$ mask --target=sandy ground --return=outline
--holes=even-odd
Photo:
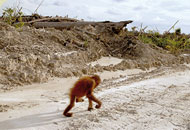
[[[84,103],[76,103],[72,111],[74,113],[73,117],[69,118],[63,116],[62,113],[69,102],[68,95],[68,91],[77,77],[67,78],[59,78],[53,79],[47,83],[41,84],[35,84],[31,85],[4,93],[0,93],[0,104],[5,104],[3,112],[0,113],[0,130],[10,130],[14,129],[21,130],[74,130],[78,129],[81,130],[96,130],[100,129],[105,130],[143,130],[186,130],[190,129],[190,65],[186,65],[182,66],[154,68],[147,71],[143,71],[139,69],[112,72],[106,71],[99,73],[104,82],[95,90],[95,94],[103,103],[101,109],[95,109],[91,112],[87,111],[88,102],[86,98]],[[99,64],[109,65],[109,58],[105,60],[96,62]],[[119,62],[118,58],[116,62]],[[102,62],[106,60],[106,63]],[[96,64],[95,62],[91,64]]]

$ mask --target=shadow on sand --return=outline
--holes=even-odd
[[[21,129],[25,128],[38,127],[53,124],[57,125],[57,123],[63,123],[69,120],[73,120],[73,118],[69,118],[62,115],[62,112],[64,111],[57,111],[55,112],[44,113],[38,114],[30,115],[17,118],[5,120],[0,122],[0,130],[4,130]],[[89,112],[86,110],[80,110],[82,111],[73,112],[73,114],[77,114],[75,115],[75,119],[80,118],[82,113],[83,115],[85,112]]]
[[[19,129],[33,127],[41,126],[55,123],[62,122],[67,118],[62,115],[62,112],[59,112],[55,111],[57,112],[45,113],[44,113],[32,115],[25,116],[18,118],[11,119],[0,122],[0,130],[6,130],[15,129]]]

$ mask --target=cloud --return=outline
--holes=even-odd
[[[108,13],[110,15],[120,15],[120,13],[109,9],[109,10],[106,11],[106,13]]]
[[[156,16],[153,20],[157,22],[166,22],[166,20],[158,16]]]
[[[141,6],[137,6],[132,9],[135,11],[139,11],[148,9],[148,8]]]
[[[44,0],[43,4],[42,4],[38,10],[38,13],[42,15],[50,15],[54,16],[56,15],[74,17],[81,19],[97,21],[107,20],[111,21],[132,20],[136,21],[131,25],[136,25],[140,26],[139,23],[143,23],[145,25],[153,27],[161,28],[161,30],[170,26],[178,20],[181,21],[177,24],[182,27],[182,31],[185,30],[190,30],[190,15],[189,0],[156,0],[158,1],[152,0],[103,0],[105,1],[99,0],[71,0],[73,1],[67,0]],[[31,14],[38,6],[41,2],[41,0],[20,0],[20,4],[23,8],[23,11],[27,14]],[[4,6],[13,4],[16,0],[8,0]]]
[[[65,7],[63,6],[68,6],[68,4],[63,1],[62,1],[57,0],[53,2],[53,5],[58,6]]]
[[[175,1],[171,0],[166,0],[168,1],[161,2],[159,6],[163,9],[167,11],[171,11],[172,13],[172,11],[181,12],[187,10],[189,10],[190,9],[188,5],[189,1],[188,3],[182,0],[183,1],[177,1],[173,0]]]
[[[112,0],[115,2],[122,2],[127,0]]]

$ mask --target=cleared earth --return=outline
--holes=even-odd
[[[175,129],[182,130],[187,129],[190,122],[190,69],[188,64],[179,66],[167,67],[153,68],[149,70],[145,71],[138,69],[133,69],[122,71],[118,71],[112,72],[106,71],[99,73],[103,80],[102,84],[95,90],[95,95],[103,102],[102,109],[95,109],[91,112],[87,111],[88,102],[85,98],[85,102],[81,103],[76,103],[72,111],[74,113],[73,117],[69,118],[63,116],[62,113],[69,102],[68,95],[68,91],[77,77],[65,78],[57,78],[43,84],[34,84],[15,90],[0,94],[0,104],[7,104],[4,107],[4,112],[0,113],[0,129],[4,130],[15,129],[29,130],[60,129],[69,129],[74,130],[78,129],[82,130],[113,129],[146,129],[150,130],[165,129]],[[104,64],[100,59],[98,64]],[[105,62],[109,65],[109,60]],[[114,61],[114,59],[110,58],[112,62]],[[120,61],[117,58],[116,61]]]
[[[105,130],[116,129],[137,129],[156,130],[161,129],[182,130],[190,128],[190,69],[190,57],[189,53],[174,55],[165,50],[154,45],[142,43],[137,37],[128,35],[123,29],[117,30],[115,33],[114,28],[104,28],[90,25],[82,27],[77,27],[69,29],[58,30],[51,28],[37,29],[33,27],[25,26],[17,29],[5,23],[0,22],[0,102],[0,130],[8,130],[12,129],[23,130],[54,130],[58,129],[69,130],[93,130],[101,129]],[[69,103],[68,93],[74,82],[81,76],[94,74],[95,73],[99,74],[103,81],[95,91],[95,95],[103,102],[101,109],[95,109],[91,112],[87,111],[88,101],[81,103],[77,103],[72,110],[74,114],[72,118],[67,118],[62,115],[63,111]]]

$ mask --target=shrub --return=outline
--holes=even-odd
[[[23,13],[22,10],[21,12],[22,8],[5,8],[7,9],[3,9],[3,20],[7,23],[14,26],[14,27],[18,28],[23,26],[24,25],[24,21],[23,23],[22,20]]]
[[[159,34],[159,32],[152,31],[150,30],[145,33],[146,32],[142,33],[143,32],[139,33],[138,37],[139,41],[140,39],[143,43],[154,44],[164,49],[166,49],[172,53],[174,54],[179,53],[179,52],[184,50],[185,49],[190,49],[190,36],[183,34],[181,34],[181,29],[179,28],[177,29],[176,29],[174,33],[168,33],[168,32],[163,34]]]

